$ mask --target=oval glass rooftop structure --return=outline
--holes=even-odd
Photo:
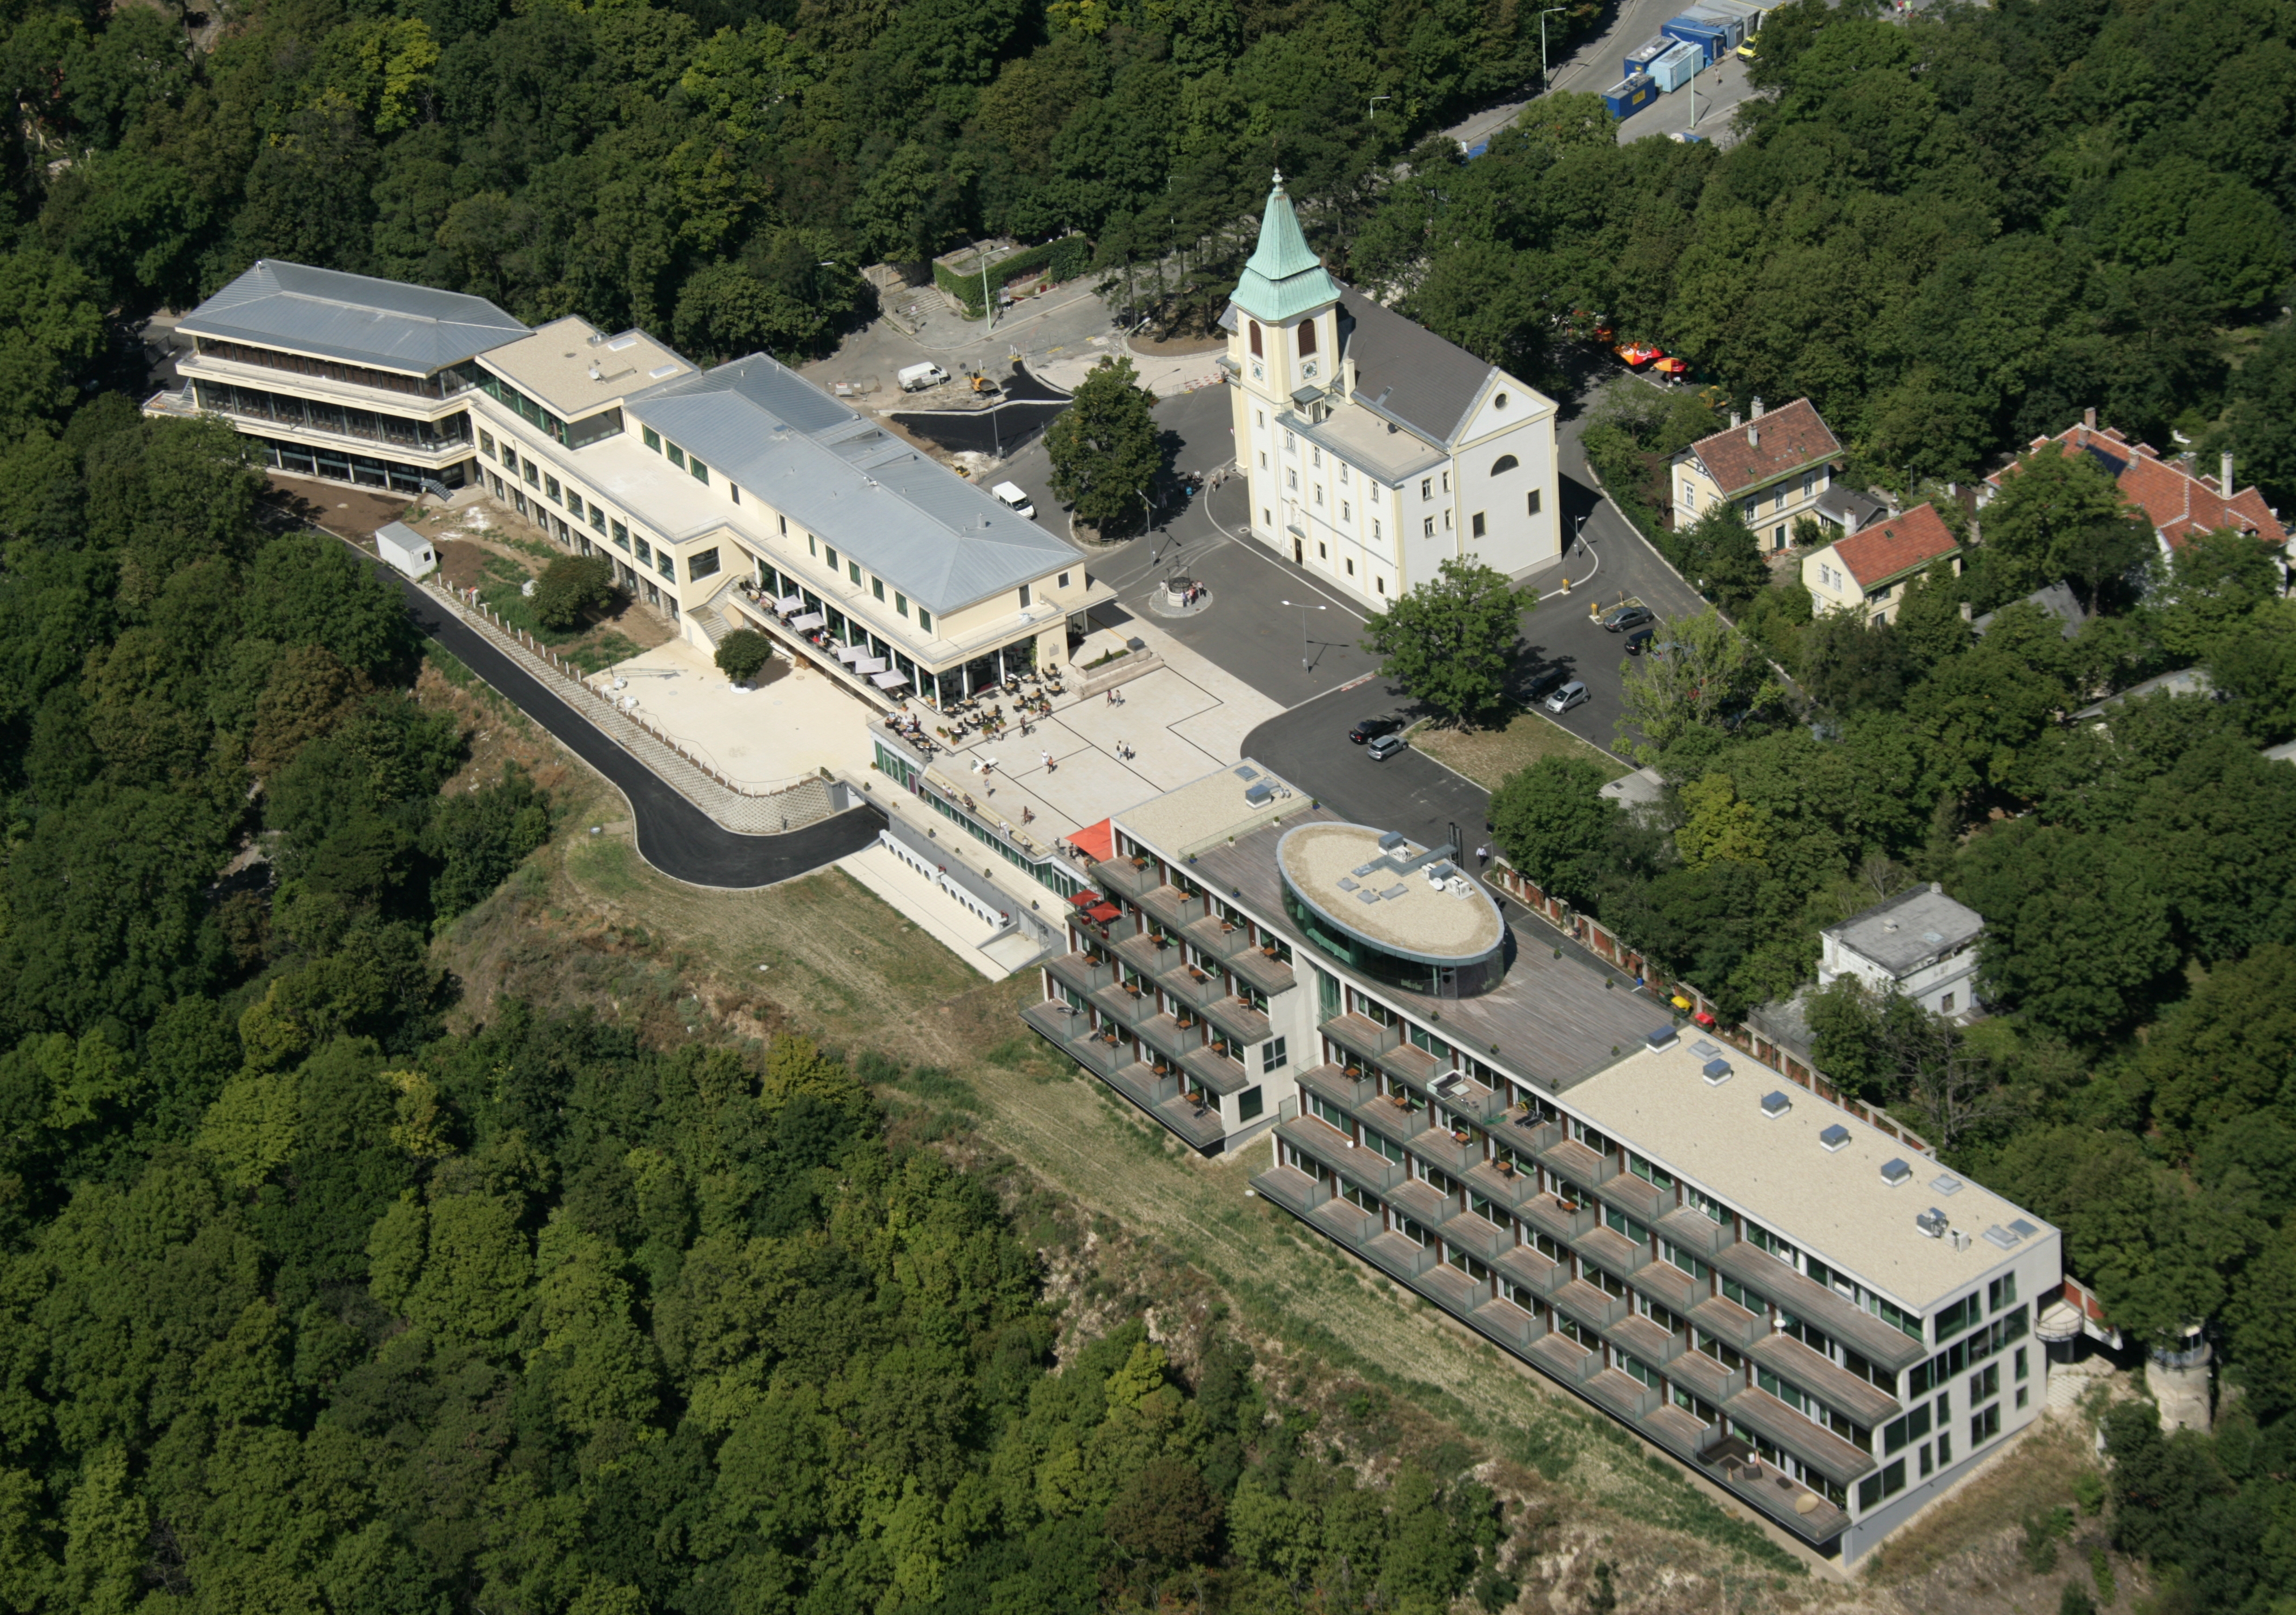
[[[1488,893],[1446,857],[1439,857],[1399,835],[1358,824],[1323,822],[1299,825],[1282,835],[1276,851],[1285,912],[1320,949],[1374,980],[1437,997],[1472,997],[1496,987],[1505,971],[1508,930]]]

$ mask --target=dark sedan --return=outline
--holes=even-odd
[[[1403,726],[1400,719],[1385,717],[1376,717],[1360,720],[1349,730],[1348,738],[1353,742],[1361,745],[1399,730]]]

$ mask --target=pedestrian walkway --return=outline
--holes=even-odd
[[[727,829],[748,834],[772,834],[802,828],[841,810],[841,791],[830,780],[816,775],[770,791],[750,791],[641,716],[617,706],[611,694],[586,684],[579,672],[521,632],[505,625],[488,606],[463,598],[434,581],[426,581],[423,589],[521,668],[562,694],[569,706],[709,818]]]

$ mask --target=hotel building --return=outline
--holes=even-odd
[[[1853,1561],[1986,1459],[2046,1406],[2044,1354],[2032,1332],[2033,1308],[2062,1287],[2060,1233],[1870,1122],[1687,1026],[1559,934],[1508,913],[1446,849],[1343,821],[1248,762],[1114,816],[1092,889],[1073,899],[1069,952],[1044,966],[1046,996],[1023,1019],[1094,1076],[1205,1153],[1265,1143],[1270,1155],[1255,1191],[1755,1508],[1813,1548]]]

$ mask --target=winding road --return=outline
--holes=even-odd
[[[401,591],[414,625],[619,790],[631,808],[638,850],[646,862],[676,880],[703,887],[743,889],[770,885],[809,872],[873,843],[885,821],[874,807],[857,807],[800,830],[768,836],[734,832],[716,823],[478,633],[410,581],[368,557]]]

